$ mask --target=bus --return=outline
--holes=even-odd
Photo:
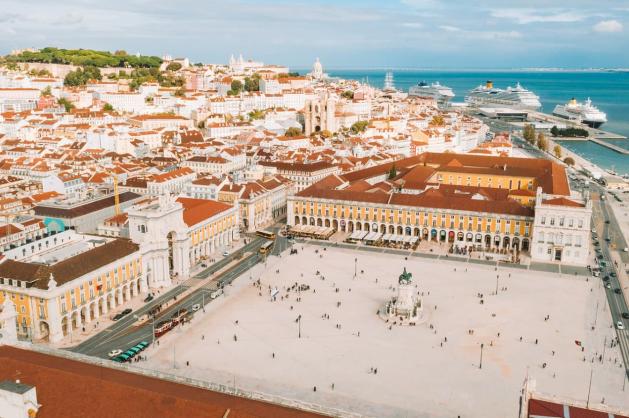
[[[275,240],[276,235],[272,232],[262,230],[258,230],[257,232],[256,230],[256,235],[257,235],[270,240]]]
[[[261,254],[265,254],[269,253],[272,249],[274,242],[272,241],[271,241],[264,243],[260,248],[260,252]]]

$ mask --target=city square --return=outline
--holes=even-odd
[[[364,416],[410,416],[447,417],[517,416],[520,393],[527,376],[539,392],[582,401],[589,397],[590,406],[600,404],[621,409],[629,407],[620,352],[609,343],[615,338],[601,283],[581,276],[563,275],[455,261],[436,261],[416,256],[385,253],[370,253],[296,242],[297,256],[284,251],[280,257],[272,256],[227,286],[225,296],[214,300],[197,313],[191,324],[181,327],[162,338],[158,347],[147,351],[148,360],[139,366],[256,392],[323,405]],[[423,308],[423,321],[415,325],[399,325],[396,318],[382,319],[381,310],[397,292],[398,278],[405,267],[410,274]]]

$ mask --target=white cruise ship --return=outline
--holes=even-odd
[[[593,128],[598,128],[607,121],[607,117],[605,113],[599,110],[597,107],[593,106],[589,98],[583,103],[577,102],[575,98],[572,98],[566,105],[557,105],[553,111],[553,115],[569,120],[585,124]]]
[[[430,84],[430,85],[423,81],[414,86],[410,87],[409,92],[409,96],[426,97],[431,97],[437,100],[438,103],[446,103],[454,97],[456,96],[453,91],[450,87],[444,86],[437,82]]]
[[[518,83],[513,87],[509,87],[506,89],[493,88],[493,81],[487,81],[485,86],[482,85],[470,91],[468,95],[465,99],[469,104],[477,106],[483,106],[494,107],[499,106],[520,109],[538,110],[542,106],[538,96],[529,90],[525,89]]]

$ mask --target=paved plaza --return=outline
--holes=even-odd
[[[592,371],[590,403],[629,409],[629,382],[623,392],[624,373],[618,349],[609,345],[615,335],[600,282],[573,276],[482,265],[388,254],[297,244],[298,255],[273,256],[229,285],[225,296],[212,301],[191,323],[162,337],[159,347],[147,351],[149,360],[138,365],[249,390],[325,405],[367,416],[388,417],[517,417],[519,392],[527,375],[535,380],[537,391],[585,401]],[[395,293],[398,277],[405,266],[413,276],[413,282],[423,297],[425,322],[416,326],[399,326],[378,317],[377,312]],[[306,291],[289,290],[295,283],[310,287]],[[269,289],[280,290],[273,302]]]

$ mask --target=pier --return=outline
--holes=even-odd
[[[613,144],[611,144],[598,138],[589,138],[589,140],[599,145],[600,145],[624,155],[629,155],[629,150],[618,146]]]

